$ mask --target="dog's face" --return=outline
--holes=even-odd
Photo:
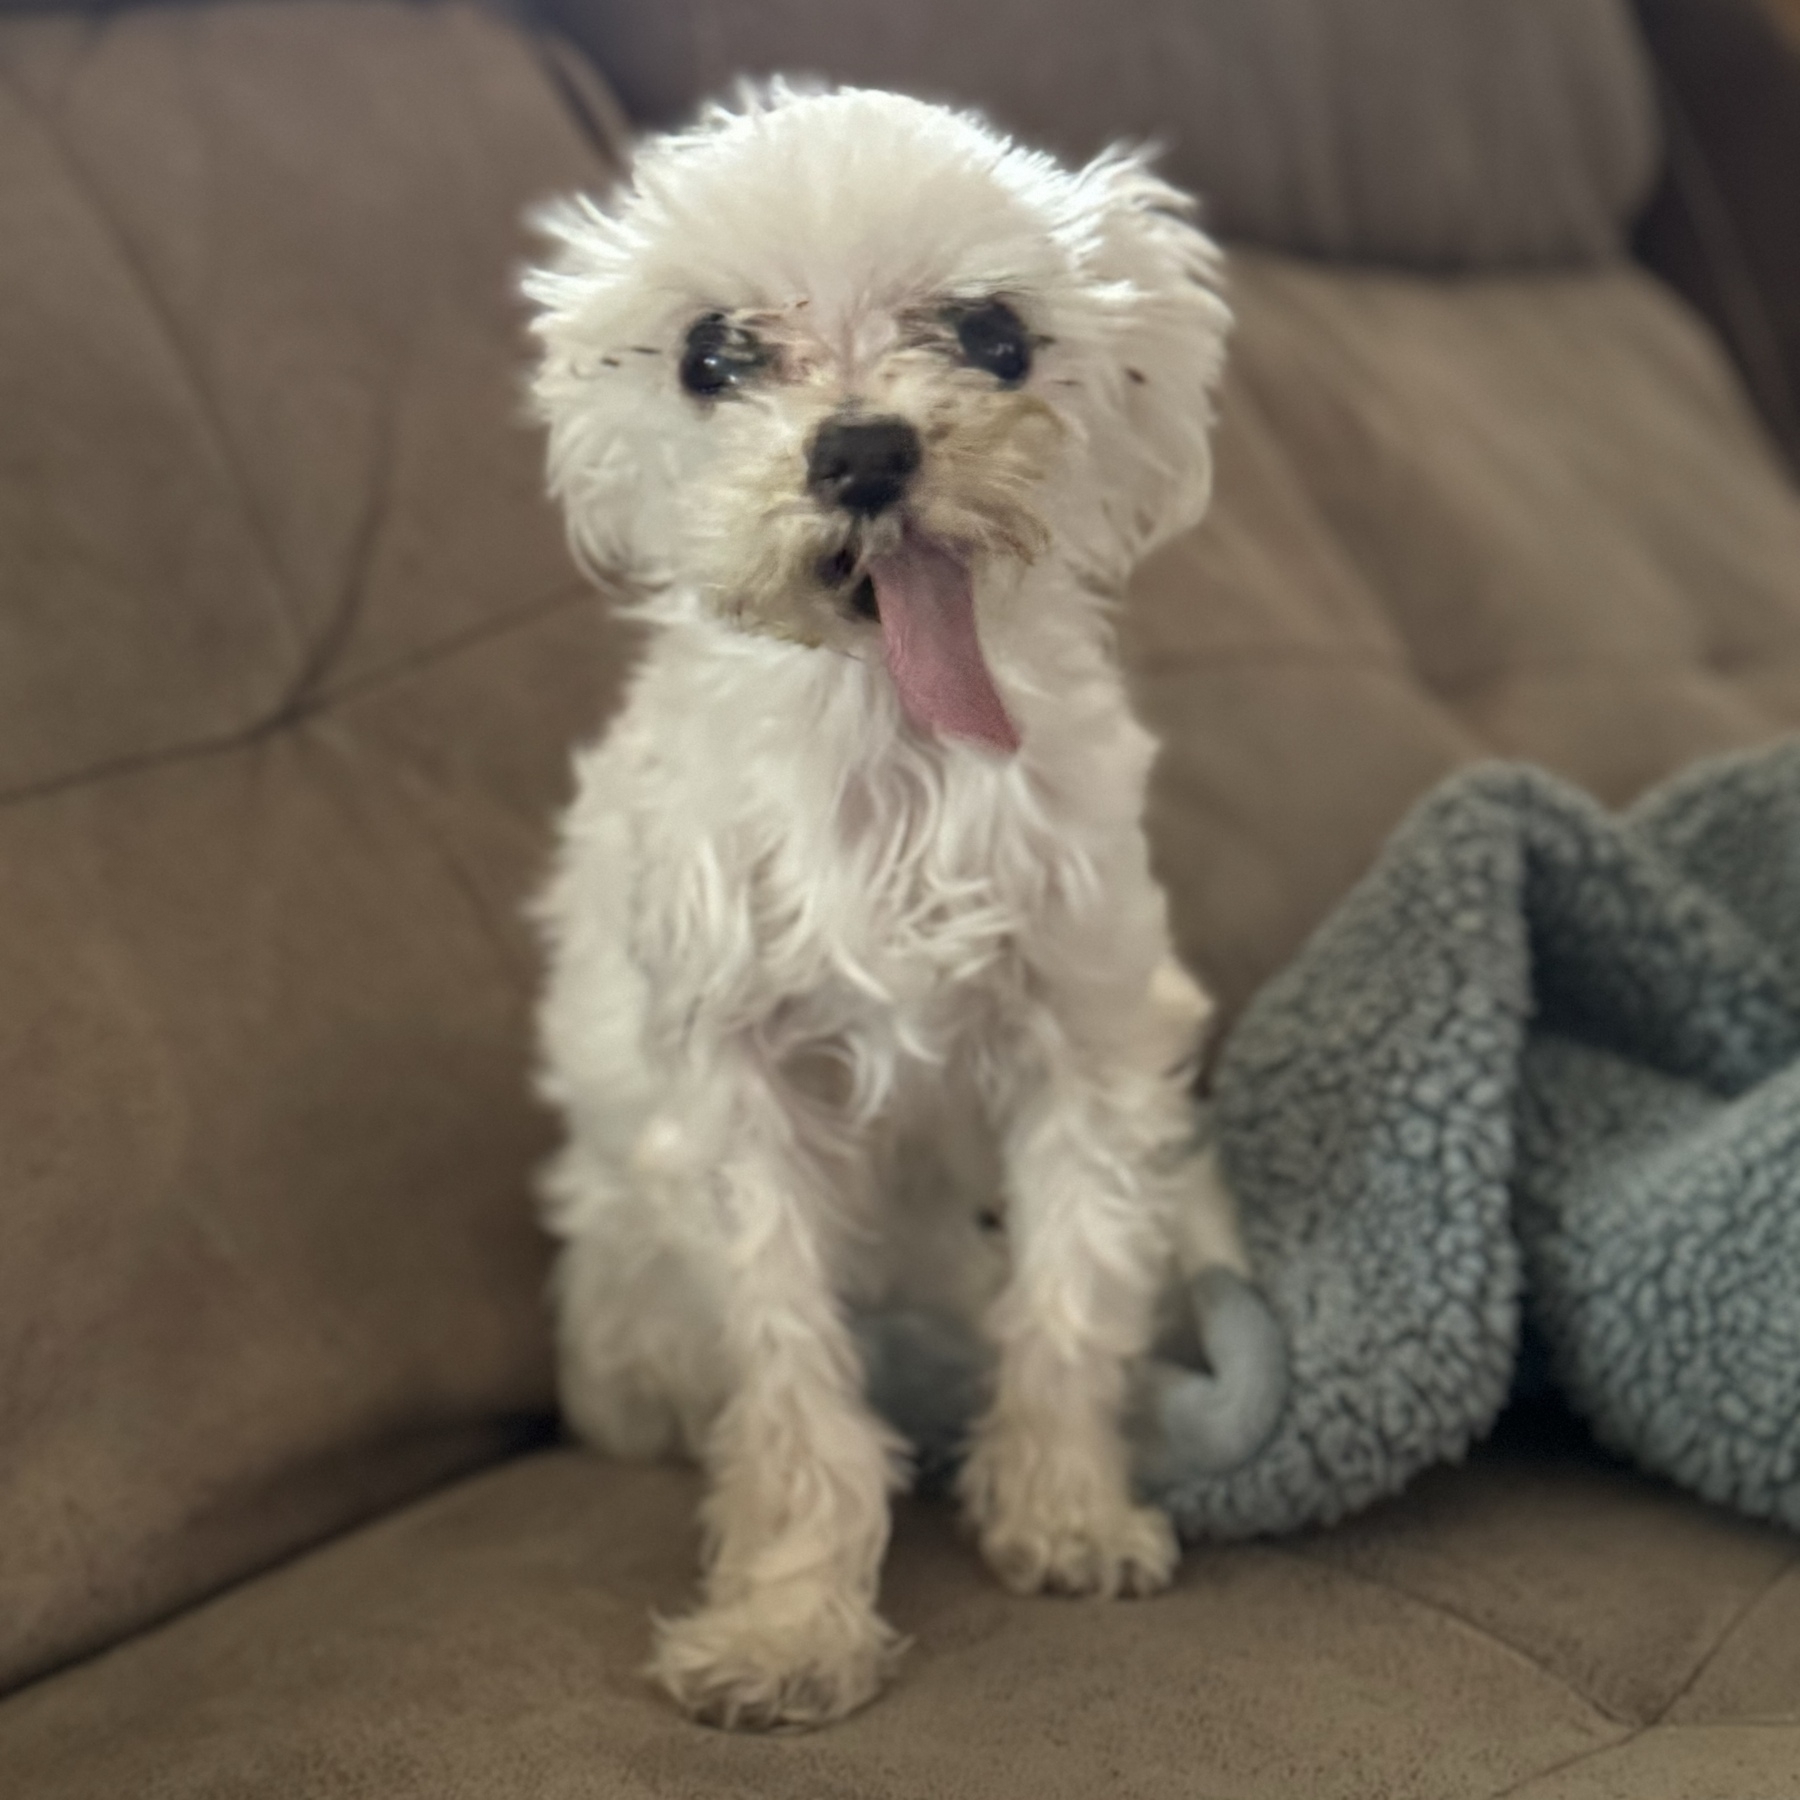
[[[898,96],[857,90],[798,97],[778,88],[740,112],[713,111],[693,130],[644,145],[630,187],[608,211],[581,201],[545,216],[561,253],[526,281],[544,354],[533,392],[550,429],[550,473],[578,551],[590,566],[680,608],[699,607],[744,629],[863,654],[885,632],[887,658],[913,713],[981,738],[992,732],[930,715],[933,704],[980,711],[982,696],[958,689],[957,662],[974,645],[974,595],[1046,556],[1062,556],[1089,585],[1114,586],[1148,546],[1199,516],[1209,487],[1209,400],[1227,324],[1212,245],[1186,221],[1188,203],[1131,156],[1109,155],[1077,174],[1009,144],[975,120]]]

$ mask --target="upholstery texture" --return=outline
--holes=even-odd
[[[507,292],[527,201],[603,171],[551,96],[528,43],[470,8],[318,4],[15,19],[0,25],[0,926],[0,1197],[0,1680],[41,1668],[515,1442],[550,1396],[525,1176],[546,1135],[526,1097],[521,1025],[533,975],[517,912],[571,739],[593,719],[617,660],[597,605],[572,575],[541,493],[538,445],[515,424],[519,336]]]
[[[1657,125],[1644,61],[1624,0],[1272,0],[1063,0],[1049,14],[1039,0],[756,0],[667,0],[628,6],[612,0],[539,0],[608,72],[634,118],[668,124],[747,73],[817,75],[977,104],[1026,138],[1083,158],[1123,134],[1165,144],[1169,173],[1204,196],[1208,217],[1223,234],[1290,251],[1445,267],[1590,261],[1613,252],[1654,175]]]
[[[264,1800],[709,1800],[724,1795],[789,1800],[1139,1800],[1563,1800],[1788,1800],[1800,1759],[1800,1571],[1792,1539],[1682,1500],[1539,1432],[1537,1444],[1486,1449],[1467,1469],[1435,1471],[1406,1499],[1328,1534],[1195,1553],[1169,1596],[1110,1607],[1009,1597],[982,1574],[942,1506],[904,1506],[886,1577],[886,1609],[915,1642],[893,1691],[849,1723],[818,1735],[745,1741],[682,1724],[641,1676],[648,1613],[682,1605],[691,1581],[696,1480],[684,1470],[612,1466],[570,1451],[517,1460],[360,1532],[0,1706],[0,1765],[31,1800]]]

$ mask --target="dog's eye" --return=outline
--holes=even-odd
[[[1012,386],[1024,381],[1032,361],[1031,338],[1021,318],[1005,301],[995,298],[956,308],[950,315],[964,359],[971,365],[995,376],[1004,385]]]
[[[680,365],[680,381],[689,392],[701,397],[714,397],[732,388],[763,365],[767,358],[762,346],[750,333],[732,324],[723,314],[711,313],[699,319],[689,328]]]

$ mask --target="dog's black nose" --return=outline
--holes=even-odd
[[[905,419],[895,416],[828,420],[818,431],[809,449],[807,470],[809,486],[823,500],[857,514],[873,516],[897,502],[921,462],[922,450],[917,432]]]

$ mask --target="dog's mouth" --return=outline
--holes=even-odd
[[[822,560],[817,571],[822,584],[842,591],[845,614],[881,625],[884,660],[905,714],[920,729],[979,742],[1008,755],[1019,749],[1019,734],[996,689],[981,646],[975,618],[973,580],[966,559],[908,523],[893,547],[867,557],[848,545]]]
[[[829,589],[840,591],[839,605],[845,616],[863,621],[880,623],[879,603],[873,578],[863,567],[863,560],[857,549],[848,544],[818,561],[816,572],[819,582]]]

